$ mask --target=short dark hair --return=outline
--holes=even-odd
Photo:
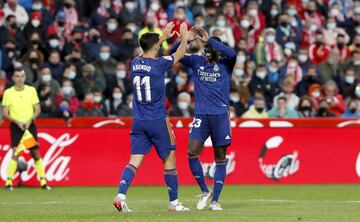
[[[159,34],[151,32],[150,32],[142,35],[139,41],[139,43],[141,47],[144,52],[149,51],[155,44],[159,42]]]
[[[23,67],[19,67],[14,69],[14,73],[17,72],[25,72],[24,68]]]
[[[287,98],[284,96],[280,96],[277,100],[277,101],[284,100],[286,102],[287,102]]]

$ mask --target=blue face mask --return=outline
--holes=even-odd
[[[69,106],[67,104],[62,104],[62,106],[61,104],[59,108],[61,112],[69,111]]]
[[[279,79],[279,73],[277,72],[271,73],[273,72],[269,72],[268,76],[268,80],[272,83],[277,83]]]

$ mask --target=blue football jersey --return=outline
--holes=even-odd
[[[197,55],[187,55],[179,61],[192,70],[192,78],[194,82],[195,108],[195,114],[222,114],[229,111],[230,95],[230,88],[232,71],[236,62],[236,52],[223,44],[216,41],[217,40],[210,39],[207,44],[213,48],[221,52],[221,58],[216,64],[208,63],[205,56]],[[175,50],[175,46],[171,51]]]
[[[131,65],[131,78],[133,89],[133,118],[140,120],[152,120],[165,119],[167,115],[165,104],[166,91],[165,90],[165,72],[173,66],[174,60],[173,56],[162,56],[161,58],[155,59],[146,58],[142,57],[138,57],[132,60]]]

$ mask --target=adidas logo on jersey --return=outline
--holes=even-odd
[[[231,138],[228,134],[225,138],[225,140],[230,140]]]
[[[200,66],[200,70],[204,70],[204,67],[202,66]]]

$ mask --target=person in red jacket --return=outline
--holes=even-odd
[[[317,31],[316,34],[316,38],[315,43],[311,44],[309,50],[309,57],[312,62],[316,65],[318,65],[326,60],[330,53],[330,48],[325,44],[324,43],[324,37],[322,32],[321,31]]]
[[[323,88],[324,90],[324,95],[323,100],[324,100],[328,103],[329,109],[330,112],[334,113],[336,117],[342,116],[340,115],[343,114],[346,108],[346,106],[342,96],[339,93],[338,88],[336,84],[333,80],[331,80],[325,83]]]

